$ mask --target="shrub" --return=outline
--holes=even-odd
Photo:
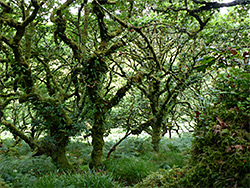
[[[181,178],[183,175],[183,170],[175,167],[169,170],[160,169],[159,171],[155,172],[154,172],[148,176],[141,182],[134,186],[134,188],[153,188],[157,187],[164,188],[174,188],[183,187],[179,182]]]
[[[189,162],[188,172],[185,181],[186,184],[191,183],[198,187],[234,187],[232,186],[250,187],[243,182],[249,178],[250,168],[249,170],[250,162],[250,133],[242,127],[247,123],[245,115],[234,109],[224,111],[216,111],[212,114],[210,114],[210,118],[217,117],[222,117],[217,124],[205,121],[202,122],[202,127],[198,128],[195,135],[196,136],[193,143],[193,148],[191,154],[191,158]]]
[[[250,93],[249,89],[250,85],[250,76],[249,72],[244,72],[240,69],[230,69],[230,72],[223,73],[215,83],[217,97],[214,105],[208,105],[202,109],[204,109],[195,128],[194,139],[192,144],[193,146],[190,152],[190,158],[186,166],[178,172],[177,168],[173,168],[172,170],[156,172],[147,177],[143,182],[134,187],[218,187],[222,188],[227,187],[235,187],[250,188],[250,117],[249,115]],[[178,177],[177,172],[180,173]]]

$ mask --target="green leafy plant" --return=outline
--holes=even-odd
[[[131,185],[137,183],[143,179],[141,178],[143,178],[150,174],[150,172],[154,169],[154,165],[155,164],[150,161],[142,160],[139,159],[141,158],[131,157],[127,157],[125,156],[115,160],[109,160],[105,161],[105,165],[107,169],[108,170],[112,172],[114,178],[120,182],[123,182],[124,185]]]
[[[60,187],[69,188],[77,188],[81,187],[92,188],[107,188],[118,187],[119,185],[115,183],[112,177],[112,176],[100,172],[94,173],[91,171],[86,171],[85,173],[81,174],[74,174],[68,175],[70,174],[59,174],[51,173],[40,178],[35,182],[34,181],[33,187],[36,188],[45,188],[43,187],[50,188],[62,188]]]
[[[18,158],[13,156],[9,156],[1,155],[0,158],[0,177],[7,183],[13,187],[20,187],[31,184],[35,180],[42,175],[46,174],[46,173],[55,171],[56,169],[55,165],[52,163],[51,159],[43,155],[44,156],[34,157],[29,156],[31,155],[26,156],[22,156]]]

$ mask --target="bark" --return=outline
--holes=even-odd
[[[158,124],[154,124],[152,127],[152,133],[151,138],[152,136],[152,143],[151,141],[154,150],[155,152],[159,152],[160,151],[160,147],[161,133],[161,126],[158,126]]]
[[[74,168],[72,164],[68,161],[68,159],[66,155],[66,147],[69,141],[69,137],[67,135],[66,137],[66,132],[61,131],[61,132],[49,137],[50,138],[49,140],[47,139],[41,140],[39,145],[38,150],[33,156],[37,156],[45,154],[46,155],[52,158],[52,160],[57,167],[57,168],[61,170],[74,172]],[[50,140],[53,139],[53,141]]]
[[[104,137],[105,130],[103,126],[103,115],[97,112],[95,115],[95,120],[94,124],[92,128],[92,143],[93,149],[91,155],[91,161],[89,165],[90,169],[95,169],[102,166],[103,154],[104,140],[103,136]]]
[[[66,145],[60,147],[56,150],[52,151],[51,156],[52,160],[55,162],[56,166],[63,170],[67,170],[74,171],[74,167],[73,166],[68,160],[68,159],[66,155]]]

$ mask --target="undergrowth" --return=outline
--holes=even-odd
[[[182,138],[173,138],[171,139],[163,138],[161,142],[161,152],[157,154],[153,151],[149,138],[132,137],[122,142],[112,154],[109,159],[105,159],[109,150],[116,141],[112,141],[106,142],[104,156],[104,168],[95,173],[89,171],[88,165],[92,148],[89,144],[80,141],[70,142],[67,148],[67,155],[71,163],[73,163],[76,169],[76,174],[63,174],[57,170],[51,159],[45,156],[40,156],[32,157],[32,153],[27,144],[21,142],[13,147],[14,141],[10,139],[3,140],[3,144],[0,150],[0,178],[12,188],[29,188],[44,187],[48,188],[65,187],[71,188],[78,187],[107,187],[132,186],[137,183],[150,174],[159,170],[160,169],[170,169],[175,165],[182,168],[187,157],[187,153],[185,153],[190,146],[192,137],[184,134]]]
[[[174,167],[169,170],[164,170],[162,169],[147,176],[144,180],[135,186],[136,188],[145,187],[151,188],[156,187],[168,188],[191,187],[215,187],[226,188],[230,187],[245,188],[250,188],[250,134],[247,127],[249,120],[236,109],[231,109],[227,111],[218,111],[214,110],[209,116],[209,118],[204,118],[198,125],[194,135],[193,146],[190,153],[190,157],[187,164],[182,168]]]

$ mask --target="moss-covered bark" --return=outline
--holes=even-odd
[[[52,150],[51,153],[51,157],[54,162],[60,169],[74,171],[74,167],[73,166],[68,160],[68,159],[66,155],[66,143],[63,143],[63,146],[59,146],[56,150]]]
[[[49,138],[53,140],[53,142],[49,142],[49,148],[50,148],[46,153],[47,155],[52,157],[52,159],[58,167],[59,168],[65,170],[65,169],[73,171],[73,166],[69,162],[66,155],[66,147],[69,141],[68,131],[72,130],[72,123],[71,119],[67,116],[67,114],[63,108],[61,108],[59,104],[57,104],[51,105],[54,103],[50,104],[53,109],[51,114],[42,114],[47,122],[47,124],[50,124],[49,134]]]
[[[39,146],[37,152],[33,155],[36,156],[44,154],[52,158],[52,159],[54,163],[58,168],[59,169],[69,171],[74,171],[74,169],[73,165],[69,162],[67,157],[66,154],[66,147],[69,141],[69,137],[66,134],[66,132],[61,131],[58,131],[58,132],[54,134],[49,136],[49,139],[45,138],[39,142]]]
[[[58,8],[53,11],[51,15],[51,20],[56,26],[56,30],[54,34],[57,43],[57,38],[59,38],[72,49],[74,56],[83,67],[75,72],[73,81],[76,88],[75,93],[78,99],[80,98],[78,88],[77,72],[85,75],[86,87],[86,92],[90,99],[93,105],[94,114],[93,119],[94,122],[92,128],[92,142],[93,150],[92,150],[90,166],[91,168],[95,168],[102,165],[103,152],[104,140],[103,138],[105,131],[104,125],[105,121],[105,116],[106,112],[118,103],[125,95],[131,86],[130,80],[124,87],[120,88],[114,97],[110,99],[102,96],[103,84],[102,86],[103,78],[106,74],[108,70],[108,65],[105,58],[113,53],[118,49],[126,44],[121,41],[111,44],[108,42],[113,38],[119,35],[123,31],[119,28],[111,33],[110,34],[105,21],[105,14],[97,1],[92,1],[93,13],[96,15],[100,34],[101,41],[98,49],[87,58],[86,54],[83,54],[86,50],[84,46],[73,40],[72,37],[68,37],[66,32],[68,20],[64,17],[63,10],[67,9],[73,1],[67,1]],[[86,11],[84,23],[85,32],[82,37],[84,37],[84,43],[86,42],[87,38],[88,20],[87,16],[88,16],[87,4],[85,4]]]
[[[158,152],[160,151],[160,147],[161,133],[161,126],[157,126],[157,124],[154,124],[152,127],[152,133],[151,138],[152,136],[152,143],[151,141],[154,151]]]
[[[91,155],[91,161],[89,165],[89,166],[91,169],[100,167],[101,166],[102,166],[103,153],[104,141],[104,136],[105,130],[103,126],[103,115],[98,113],[96,114],[95,115],[95,120],[94,124],[92,128],[92,143],[93,149]]]

